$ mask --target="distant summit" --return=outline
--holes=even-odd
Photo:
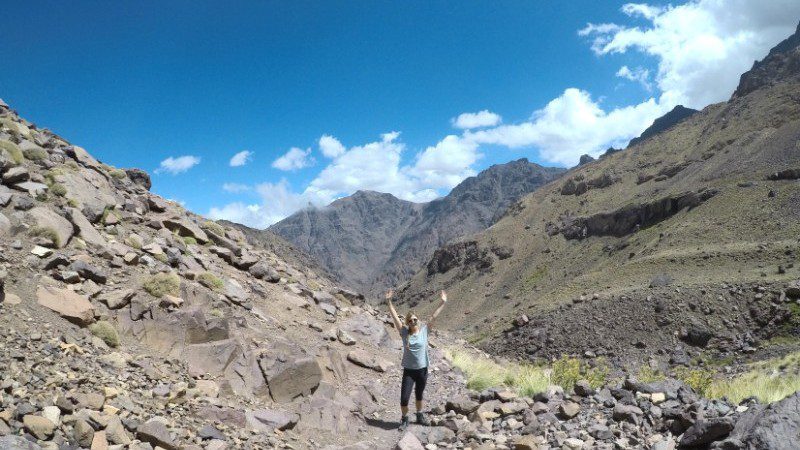
[[[654,120],[653,124],[643,131],[640,136],[631,140],[628,145],[629,148],[670,128],[699,111],[679,105],[666,114]]]
[[[371,191],[358,191],[350,196],[339,199],[324,208],[311,208],[298,212],[269,228],[268,232],[274,233],[289,241],[318,260],[319,264],[353,288],[372,294],[405,281],[423,266],[437,248],[456,239],[485,229],[497,221],[513,202],[561,175],[565,169],[542,167],[523,158],[509,163],[491,166],[476,176],[465,179],[446,196],[428,203],[415,203],[399,199],[390,194]]]

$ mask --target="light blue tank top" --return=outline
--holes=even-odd
[[[401,335],[403,342],[403,348],[402,367],[406,369],[420,369],[428,367],[428,331],[427,326],[423,324],[417,333],[413,334],[409,334],[408,328],[404,326],[401,330]]]

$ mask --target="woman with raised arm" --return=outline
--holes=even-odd
[[[429,360],[428,355],[428,332],[441,312],[447,301],[447,295],[445,291],[441,291],[441,303],[434,312],[427,325],[420,322],[417,316],[411,310],[406,314],[404,326],[392,302],[393,290],[389,290],[386,294],[389,309],[395,327],[400,333],[403,343],[403,351],[402,364],[403,372],[401,386],[401,420],[400,431],[404,430],[409,426],[408,411],[408,404],[410,399],[412,387],[414,388],[416,401],[416,422],[421,425],[430,425],[422,412],[423,406],[423,395],[427,380]]]

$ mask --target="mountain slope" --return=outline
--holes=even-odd
[[[637,144],[651,137],[668,129],[689,117],[698,112],[699,111],[693,109],[684,107],[682,105],[678,105],[666,114],[654,120],[654,122],[637,137],[632,139],[628,144],[628,148],[632,147]]]
[[[456,186],[448,196],[428,203],[418,204],[398,199],[390,194],[360,191],[351,196],[340,199],[325,208],[303,210],[270,227],[269,231],[282,237],[317,259],[321,265],[344,283],[364,293],[375,294],[386,288],[402,282],[415,273],[438,247],[457,238],[486,228],[496,221],[515,200],[564,173],[562,169],[548,168],[521,159],[510,163],[493,166]]]
[[[455,308],[445,310],[447,328],[463,330],[490,350],[519,357],[557,356],[563,353],[637,357],[699,355],[708,347],[727,354],[753,349],[761,340],[794,333],[791,283],[800,277],[796,260],[800,250],[800,184],[800,64],[800,49],[783,46],[783,52],[773,53],[753,70],[759,71],[760,87],[725,103],[710,106],[636,146],[575,169],[522,199],[518,207],[489,229],[438,250],[425,269],[417,274],[399,294],[410,305],[424,304],[440,288],[450,289]],[[743,75],[743,83],[749,86],[750,74]]]

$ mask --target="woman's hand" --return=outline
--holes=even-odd
[[[393,297],[394,293],[393,289],[390,289],[386,291],[385,296],[386,300],[390,302]]]
[[[447,301],[447,295],[446,291],[442,290],[440,295],[442,303],[446,303]]]

